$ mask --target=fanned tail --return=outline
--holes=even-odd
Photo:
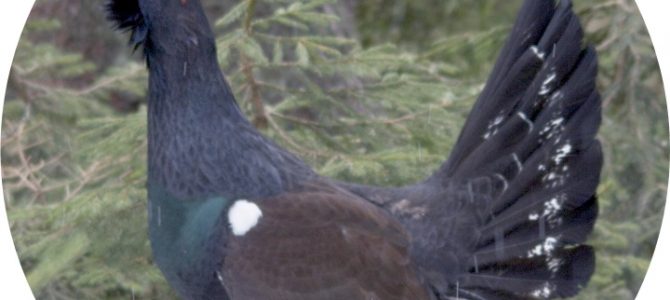
[[[520,15],[485,87],[465,125],[449,159],[427,182],[447,186],[471,186],[484,179],[491,184],[482,198],[489,199],[482,205],[481,200],[475,208],[479,226],[477,238],[463,273],[458,278],[458,294],[463,299],[543,299],[573,296],[588,282],[594,269],[594,253],[591,247],[582,245],[593,228],[598,212],[595,190],[599,181],[602,159],[600,144],[595,138],[601,119],[601,100],[596,88],[597,58],[593,48],[582,49],[582,28],[569,0],[563,0],[556,6],[552,0],[528,0],[523,5]]]

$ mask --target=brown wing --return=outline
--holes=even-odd
[[[416,275],[408,254],[409,238],[400,225],[380,209],[348,193],[330,188],[311,189],[287,193],[271,198],[254,201],[263,212],[258,224],[242,236],[231,235],[222,272],[223,281],[231,299],[285,299],[289,300],[314,299],[350,299],[385,299],[429,299],[428,293]]]

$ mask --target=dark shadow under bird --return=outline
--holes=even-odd
[[[569,0],[526,0],[482,93],[472,110],[448,159],[433,175],[416,184],[395,188],[374,187],[336,181],[318,175],[301,160],[259,133],[242,113],[218,65],[214,37],[199,0],[108,0],[108,14],[120,29],[131,31],[131,44],[143,49],[149,70],[148,121],[148,164],[149,228],[154,260],[172,287],[185,299],[543,299],[571,297],[587,284],[594,270],[594,250],[584,243],[597,217],[596,189],[602,165],[602,150],[595,136],[601,121],[601,99],[596,89],[597,57],[592,47],[582,48],[582,29]]]

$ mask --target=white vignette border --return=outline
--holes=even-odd
[[[4,105],[4,98],[9,72],[20,35],[34,2],[33,0],[0,1],[0,19],[2,23],[0,27],[0,116]],[[34,299],[18,260],[9,228],[5,207],[3,194],[0,194],[0,247],[0,295],[3,299]],[[670,100],[670,20],[667,16],[670,6],[670,2],[654,0],[636,0],[652,39],[664,79],[666,100]],[[650,300],[663,299],[664,291],[667,287],[667,276],[670,271],[670,223],[667,219],[670,215],[670,206],[666,200],[664,218],[658,242],[649,268],[637,298],[639,300]]]

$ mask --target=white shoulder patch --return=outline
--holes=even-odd
[[[228,220],[233,234],[237,236],[243,236],[251,229],[256,226],[259,220],[262,216],[262,212],[256,204],[247,200],[241,199],[235,202],[230,208],[228,212]]]

